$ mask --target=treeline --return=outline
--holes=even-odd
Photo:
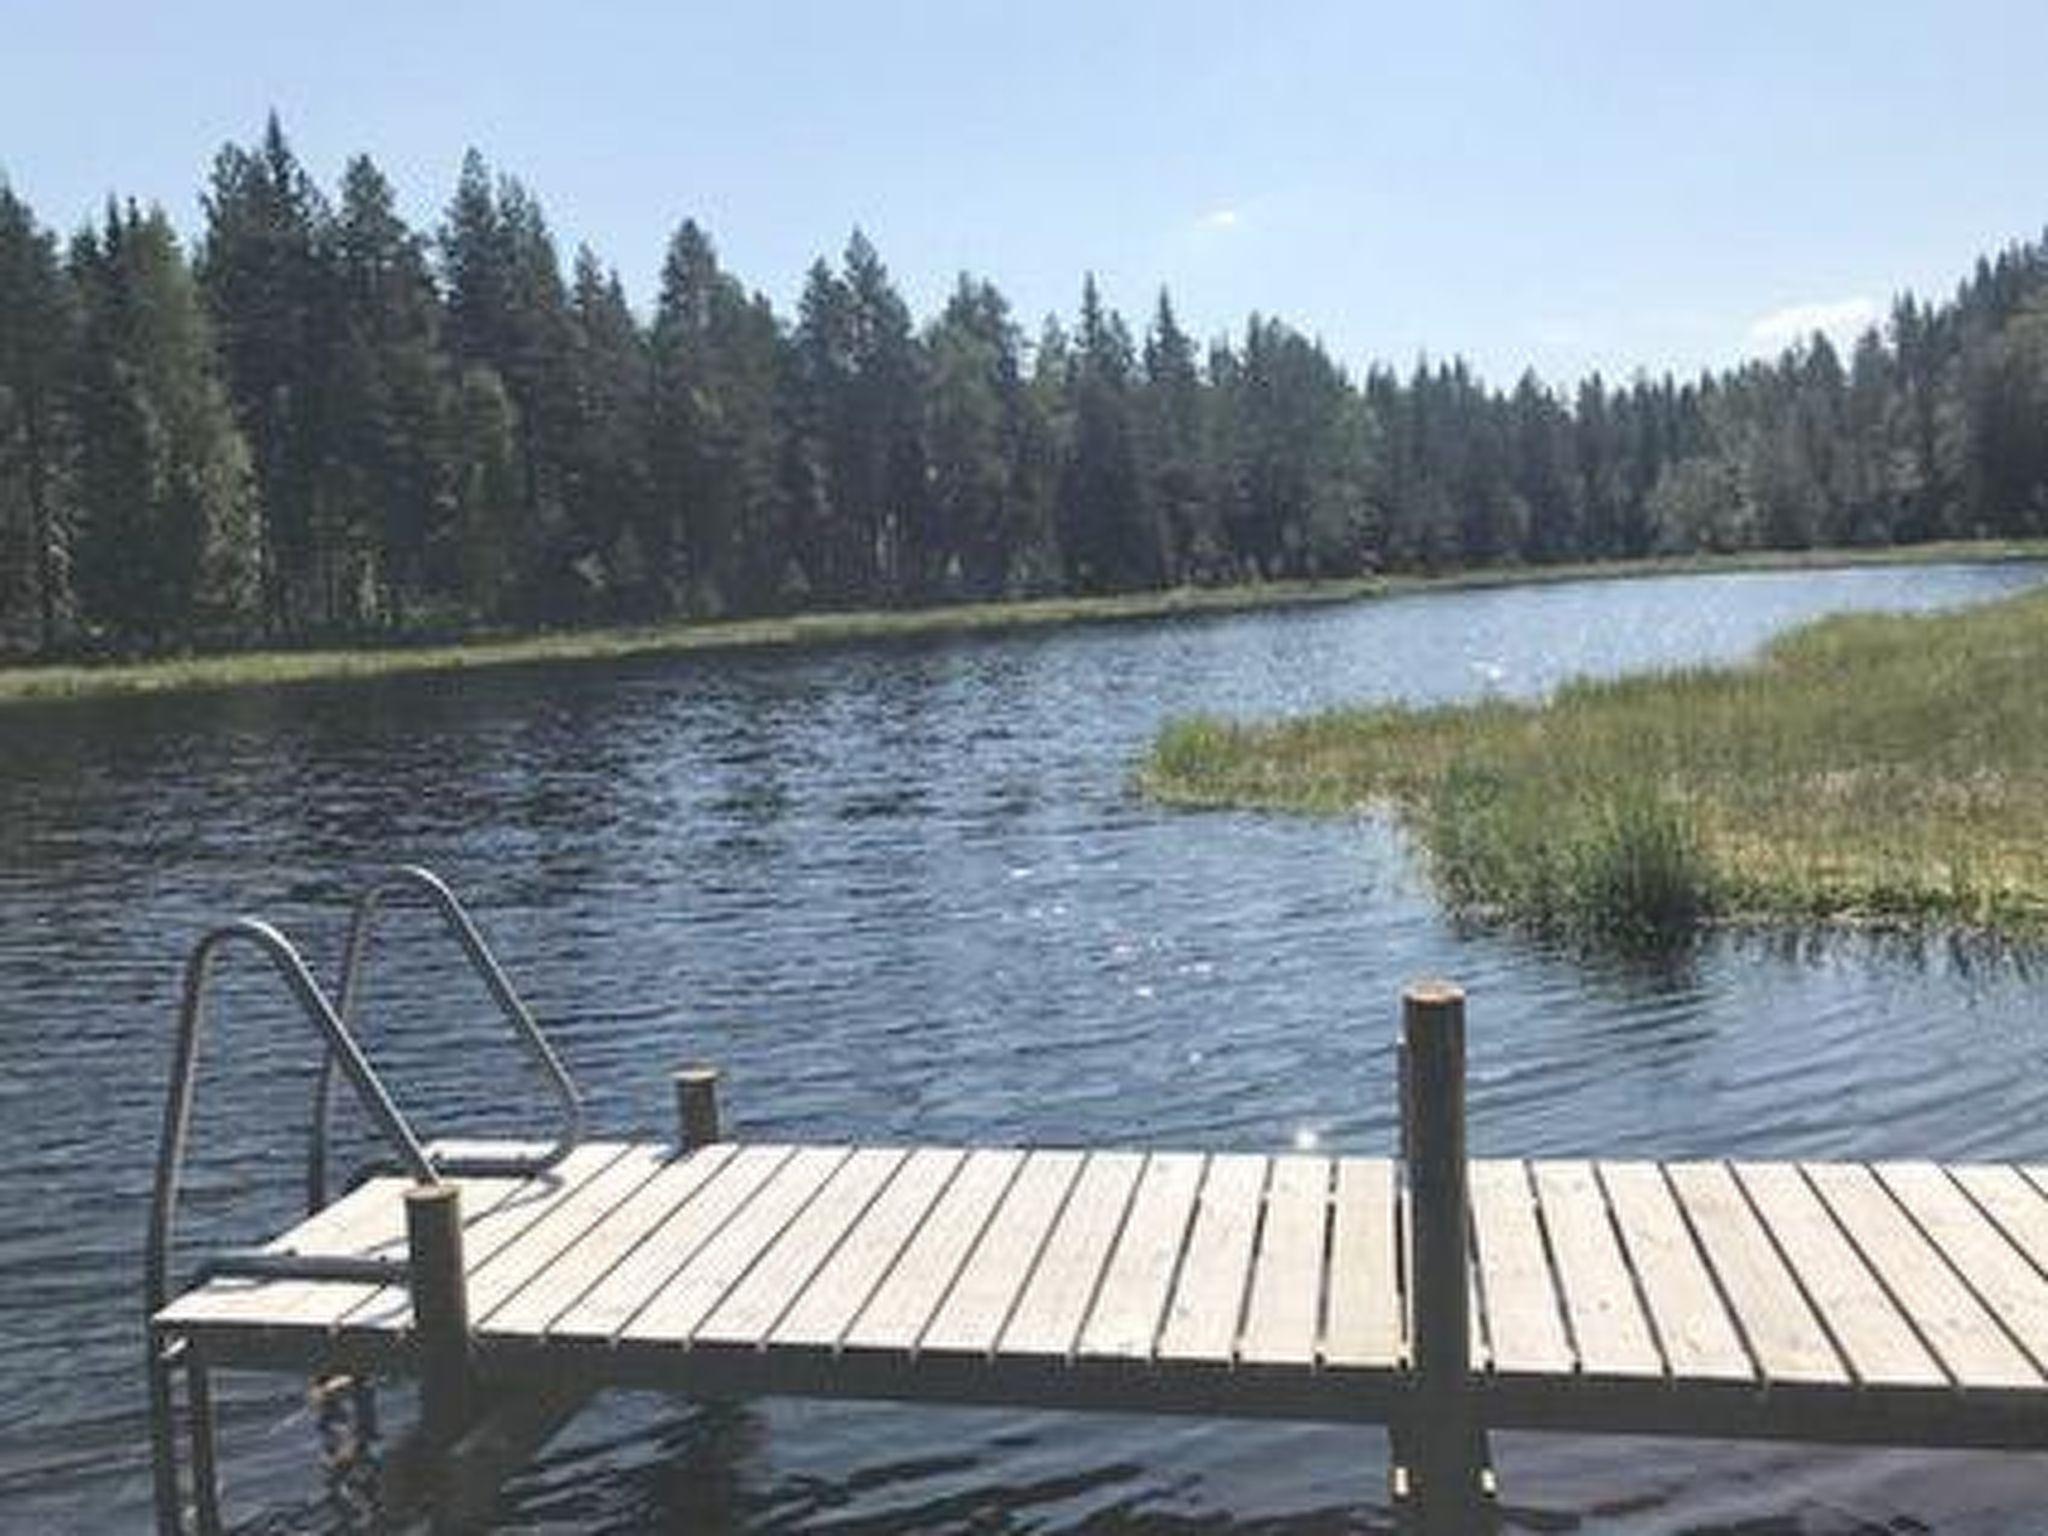
[[[864,236],[810,270],[793,318],[722,268],[708,234],[686,221],[671,240],[652,317],[636,315],[615,273],[582,247],[567,268],[535,197],[470,154],[439,229],[424,236],[399,217],[390,184],[366,157],[350,162],[332,198],[305,172],[274,119],[256,144],[221,151],[205,199],[206,227],[189,262],[162,211],[114,203],[64,246],[0,183],[0,649],[23,654],[111,654],[1333,576],[1371,571],[2048,531],[2048,245],[2024,244],[1982,264],[1948,304],[1904,299],[1843,358],[1819,335],[1772,360],[1697,379],[1586,380],[1564,395],[1528,375],[1508,394],[1485,387],[1461,361],[1350,375],[1311,337],[1256,315],[1238,336],[1197,345],[1162,294],[1139,334],[1085,282],[1077,315],[1028,339],[996,287],[964,276],[940,314],[919,325]]]

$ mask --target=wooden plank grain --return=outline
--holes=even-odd
[[[805,1209],[853,1152],[847,1147],[801,1146],[667,1282],[619,1333],[622,1342],[688,1346],[699,1327]]]
[[[1674,1381],[1730,1382],[1756,1380],[1757,1372],[1659,1166],[1652,1162],[1600,1162],[1595,1173],[1609,1202],[1632,1275],[1637,1279],[1665,1361]]]
[[[992,1351],[1083,1166],[1084,1155],[1076,1152],[1059,1150],[1032,1152],[1007,1190],[1001,1205],[989,1219],[972,1252],[916,1347],[923,1352],[986,1354]]]
[[[1966,1287],[1959,1281],[1867,1167],[1857,1164],[1803,1164],[1803,1171],[1872,1270],[1880,1277],[1928,1346],[1960,1386],[2002,1388],[2036,1385],[2042,1378]]]
[[[547,1327],[550,1337],[587,1340],[615,1339],[675,1274],[722,1231],[763,1185],[797,1155],[796,1147],[764,1144],[742,1147],[711,1176],[708,1183],[664,1217]]]
[[[1162,1360],[1228,1364],[1234,1357],[1242,1305],[1249,1282],[1268,1164],[1264,1156],[1231,1154],[1212,1157],[1206,1170],[1185,1257],[1161,1329],[1157,1354]]]
[[[1083,1358],[1150,1359],[1188,1233],[1206,1159],[1196,1154],[1158,1153],[1148,1158],[1126,1221],[1076,1350]]]
[[[1561,1302],[1544,1244],[1527,1167],[1520,1162],[1487,1160],[1469,1164],[1470,1199],[1477,1274],[1484,1304],[1490,1368],[1502,1374],[1569,1374],[1575,1367],[1575,1359],[1563,1326]]]
[[[2048,1275],[2048,1198],[2016,1168],[2009,1165],[1951,1165],[1947,1171],[1984,1213],[1991,1219],[2037,1271]]]
[[[1322,1349],[1324,1362],[1332,1367],[1394,1369],[1406,1358],[1406,1341],[1396,1245],[1394,1170],[1391,1160],[1342,1158],[1337,1165],[1327,1309]]]
[[[479,1333],[494,1335],[539,1338],[618,1266],[660,1232],[673,1243],[677,1230],[668,1223],[734,1158],[737,1149],[729,1144],[713,1144],[670,1158],[658,1173],[607,1214],[602,1224],[582,1237],[554,1261],[544,1273],[479,1320]],[[665,1243],[648,1251],[656,1261],[681,1263]]]
[[[2026,1354],[2037,1383],[2042,1360],[2048,1359],[2048,1283],[1938,1167],[1924,1161],[1873,1165],[1869,1172],[1919,1229],[1918,1234],[1946,1261],[1985,1314],[1995,1319],[2000,1344],[2014,1340]],[[2013,1365],[2002,1349],[1998,1350],[2001,1371]],[[1992,1377],[1993,1384],[2002,1384],[2007,1377]]]
[[[830,1259],[811,1280],[774,1329],[772,1343],[789,1347],[833,1347],[872,1295],[967,1157],[958,1149],[926,1147],[914,1151]]]
[[[692,1337],[695,1343],[764,1346],[771,1330],[908,1156],[906,1148],[861,1148],[845,1160],[703,1322]]]
[[[1666,1174],[1767,1382],[1849,1386],[1853,1379],[1727,1168],[1721,1163],[1676,1163],[1666,1166]]]
[[[657,1176],[666,1161],[665,1147],[634,1146],[495,1253],[468,1263],[468,1298],[473,1327],[531,1283],[545,1275],[551,1266],[590,1237],[592,1231],[610,1218],[615,1208]]]
[[[464,1180],[463,1256],[466,1273],[476,1274],[494,1261],[499,1253],[571,1201],[588,1184],[634,1150],[628,1143],[590,1142],[577,1145],[554,1168],[522,1181],[515,1189],[492,1200],[488,1208],[474,1215],[468,1207],[469,1181]],[[412,1328],[412,1299],[408,1285],[386,1285],[334,1320],[335,1326],[348,1331],[405,1332]]]
[[[1247,1364],[1312,1366],[1316,1363],[1332,1171],[1329,1158],[1283,1155],[1273,1160],[1239,1348],[1239,1359]]]
[[[1946,1377],[1795,1166],[1782,1163],[1737,1163],[1733,1171],[1861,1383],[1867,1386],[1901,1385],[1923,1387],[1946,1385]]]
[[[1070,1356],[1114,1247],[1146,1159],[1140,1153],[1099,1152],[1089,1156],[1000,1337],[997,1353],[1003,1356]]]
[[[1026,1160],[1024,1152],[1012,1149],[980,1149],[973,1151],[873,1295],[867,1300],[840,1339],[843,1349],[909,1351],[916,1347]]]
[[[1549,1234],[1559,1286],[1574,1341],[1579,1368],[1588,1375],[1618,1378],[1659,1378],[1667,1369],[1640,1303],[1602,1191],[1591,1166],[1584,1161],[1533,1162],[1531,1173],[1545,1229]]]

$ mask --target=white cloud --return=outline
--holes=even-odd
[[[1807,340],[1818,330],[1837,343],[1847,343],[1879,317],[1879,306],[1867,296],[1860,295],[1838,300],[1791,305],[1760,316],[1749,325],[1747,335],[1750,345],[1757,350],[1774,351]]]
[[[1218,207],[1202,215],[1198,221],[1198,227],[1207,231],[1230,231],[1242,227],[1243,219],[1239,210],[1232,207]]]

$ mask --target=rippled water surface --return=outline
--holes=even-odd
[[[1263,716],[1344,701],[1538,693],[1566,676],[1743,655],[1793,621],[1845,607],[1917,608],[1986,598],[2039,579],[2032,569],[1951,567],[1666,579],[1430,595],[1329,609],[777,653],[0,712],[0,1528],[84,1532],[141,1529],[149,1519],[139,1339],[139,1256],[179,960],[205,923],[247,909],[275,916],[331,969],[352,882],[398,858],[432,863],[468,895],[610,1129],[667,1126],[666,1068],[687,1057],[724,1063],[732,1120],[745,1135],[1387,1151],[1394,1123],[1390,1046],[1398,986],[1423,971],[1458,977],[1472,992],[1472,1136],[1479,1152],[2048,1158],[2048,1028],[2029,961],[1903,941],[1719,939],[1676,968],[1592,962],[1446,923],[1393,833],[1379,824],[1160,811],[1132,795],[1129,770],[1163,717],[1195,709]],[[1384,1528],[1384,1445],[1376,1433],[1190,1421],[782,1403],[709,1409],[622,1395],[589,1410],[506,1499],[504,1530],[1341,1531]],[[2048,1460],[1503,1436],[1496,1443],[1514,1527],[1536,1531],[2023,1531],[2048,1503]],[[298,1185],[309,1049],[300,1023],[237,974],[208,1048],[186,1222],[194,1243],[257,1239],[289,1216]],[[535,1102],[476,990],[411,915],[393,917],[374,1015],[405,1097],[435,1129],[520,1130]],[[329,1529],[308,1418],[288,1384],[234,1381],[225,1434],[233,1511],[251,1530]]]

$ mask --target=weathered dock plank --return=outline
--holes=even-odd
[[[1332,1367],[1391,1371],[1404,1362],[1407,1352],[1405,1305],[1399,1282],[1393,1162],[1385,1159],[1341,1158],[1337,1162],[1326,1316],[1322,1345],[1324,1362]]]
[[[1081,1337],[1077,1353],[1091,1359],[1147,1360],[1151,1357],[1188,1235],[1205,1161],[1198,1155],[1163,1153],[1149,1156],[1118,1244]]]
[[[1526,1166],[1512,1162],[1474,1162],[1470,1171],[1472,1224],[1491,1369],[1506,1374],[1571,1374],[1577,1363],[1564,1331],[1562,1307],[1536,1216],[1537,1209]]]
[[[981,1149],[969,1153],[958,1173],[925,1218],[887,1276],[844,1332],[842,1343],[847,1350],[908,1353],[917,1347],[993,1216],[1001,1205],[1026,1161],[1024,1152],[1006,1149]]]
[[[1086,1159],[1078,1152],[1055,1151],[1031,1153],[983,1227],[977,1245],[917,1344],[921,1350],[940,1353],[991,1354],[1020,1294],[1028,1283],[1047,1240]]]
[[[1852,1378],[1777,1250],[1725,1165],[1718,1163],[1680,1163],[1666,1168],[1669,1181],[1767,1382],[1848,1386]]]
[[[836,1346],[934,1206],[966,1158],[958,1148],[922,1148],[910,1154],[836,1252],[823,1265],[774,1328],[770,1342],[787,1348]]]
[[[1548,1235],[1579,1371],[1590,1375],[1631,1379],[1660,1378],[1667,1370],[1637,1296],[1606,1200],[1591,1166],[1582,1161],[1532,1163],[1531,1173],[1543,1225]]]
[[[1798,1168],[1782,1163],[1735,1165],[1734,1172],[1860,1383],[1937,1387],[1949,1380],[1834,1221]]]
[[[1596,1174],[1608,1197],[1631,1272],[1642,1294],[1672,1378],[1714,1383],[1756,1380],[1755,1367],[1660,1167],[1653,1163],[1600,1162]]]
[[[460,1179],[473,1339],[480,1361],[528,1371],[559,1349],[580,1380],[905,1397],[1383,1418],[1414,1381],[1398,1166],[1386,1159],[1257,1154],[712,1144],[684,1153],[651,1144],[588,1143],[545,1175]],[[1484,1314],[1470,1387],[1501,1422],[1551,1427],[1992,1444],[2048,1441],[2048,1275],[2034,1246],[2048,1235],[2048,1198],[2017,1169],[1923,1165],[1565,1162],[1473,1161],[1468,1281]],[[404,1286],[298,1278],[211,1281],[171,1303],[156,1323],[201,1341],[210,1361],[325,1366],[336,1359],[405,1361],[413,1324]],[[274,1251],[403,1257],[405,1180],[377,1179],[276,1240]]]
[[[1330,1196],[1331,1165],[1327,1157],[1285,1156],[1273,1160],[1257,1252],[1252,1270],[1239,1356],[1246,1364],[1310,1366],[1317,1357]]]
[[[1259,1156],[1217,1155],[1209,1160],[1185,1260],[1162,1327],[1157,1354],[1161,1359],[1216,1364],[1230,1364],[1236,1347],[1240,1317],[1255,1249],[1261,1202],[1268,1171],[1268,1159]]]

